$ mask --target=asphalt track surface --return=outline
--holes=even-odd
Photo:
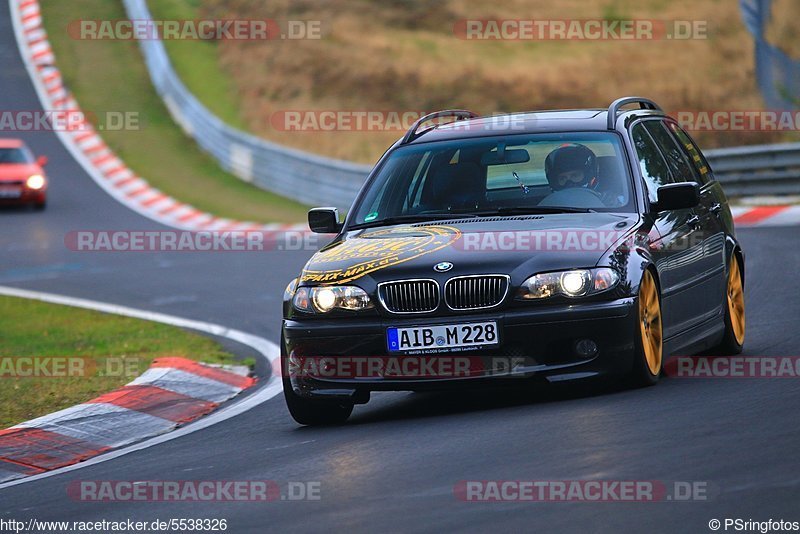
[[[0,490],[0,519],[98,521],[185,518],[226,518],[229,532],[363,530],[409,531],[542,529],[555,532],[590,531],[708,532],[709,519],[800,520],[800,433],[797,410],[800,400],[800,379],[667,379],[656,387],[633,391],[584,392],[580,388],[534,391],[427,394],[386,393],[374,396],[369,405],[357,407],[348,425],[336,428],[301,428],[293,422],[279,396],[239,416],[184,437],[82,469]],[[121,206],[92,182],[51,132],[19,133],[37,154],[49,155],[50,201],[47,211],[0,210],[0,284],[92,299],[222,324],[279,341],[281,295],[286,282],[295,276],[310,252],[188,253],[87,253],[66,250],[64,234],[71,230],[166,229]],[[748,334],[746,356],[795,356],[800,354],[800,293],[796,279],[800,234],[796,228],[740,229],[739,235],[747,255]],[[702,481],[711,488],[709,501],[637,503],[465,503],[454,496],[454,486],[461,480],[584,480]],[[74,480],[264,480],[321,482],[320,501],[254,503],[78,502],[67,497],[67,485]],[[0,103],[3,110],[41,109],[15,46],[6,5],[0,23]]]

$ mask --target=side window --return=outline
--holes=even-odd
[[[690,161],[696,170],[701,184],[704,185],[711,181],[710,168],[705,158],[702,154],[699,149],[685,131],[680,128],[676,123],[668,122],[666,124],[675,137],[686,158]]]
[[[657,190],[661,185],[665,185],[673,182],[664,158],[653,140],[643,127],[642,122],[634,126],[631,132],[632,139],[637,153],[637,157],[641,173],[645,181],[648,192],[648,196],[651,202],[657,202]]]
[[[697,180],[694,170],[683,156],[676,143],[661,121],[650,120],[643,123],[648,131],[656,142],[664,155],[671,171],[677,182],[692,182]]]

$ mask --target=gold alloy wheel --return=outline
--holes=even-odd
[[[727,288],[727,299],[729,315],[734,337],[738,345],[743,345],[745,334],[745,309],[742,279],[737,256],[734,254],[731,259]]]
[[[652,375],[656,376],[661,372],[663,344],[661,310],[656,285],[652,274],[649,270],[644,272],[639,291],[639,307],[640,329],[642,346],[649,370]]]

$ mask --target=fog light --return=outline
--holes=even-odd
[[[593,356],[597,354],[598,350],[597,344],[593,340],[587,339],[582,339],[575,342],[575,346],[574,347],[576,354],[582,357],[589,357]]]

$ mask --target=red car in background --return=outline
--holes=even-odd
[[[24,142],[18,139],[0,139],[0,204],[4,205],[15,204],[13,205],[30,204],[40,210],[46,208],[46,202],[48,181],[43,167],[47,162],[46,155],[35,158]]]

